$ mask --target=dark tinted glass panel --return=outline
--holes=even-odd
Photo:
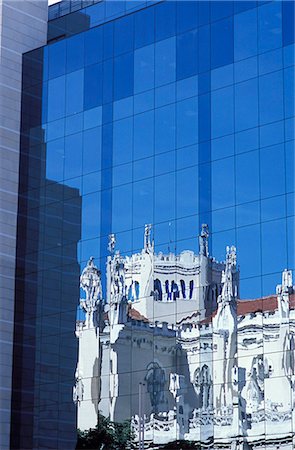
[[[233,19],[232,17],[224,19],[212,24],[211,27],[211,68],[219,67],[226,64],[230,64],[233,60]]]

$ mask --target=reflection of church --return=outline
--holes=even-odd
[[[131,419],[136,433],[143,427],[145,442],[164,443],[178,439],[185,439],[204,443],[204,448],[243,449],[293,449],[295,445],[294,433],[295,427],[295,364],[294,359],[295,297],[291,271],[285,270],[275,296],[246,301],[239,300],[239,272],[236,265],[236,251],[234,247],[227,248],[226,262],[218,263],[208,254],[208,230],[204,225],[199,239],[200,249],[198,256],[189,250],[177,255],[155,254],[150,237],[150,226],[146,226],[142,253],[122,257],[115,249],[115,235],[110,235],[110,253],[107,263],[107,289],[105,302],[101,287],[100,273],[91,258],[82,273],[80,283],[85,295],[78,308],[76,334],[79,341],[79,358],[77,366],[74,396],[78,412],[78,427],[85,430],[96,425],[98,411],[116,421]]]

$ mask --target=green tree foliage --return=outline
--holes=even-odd
[[[127,450],[135,448],[133,444],[134,439],[134,435],[131,428],[131,424],[129,420],[122,423],[112,422],[107,418],[100,414],[99,413],[98,422],[95,428],[84,431],[78,430],[76,450],[90,449],[101,450]]]

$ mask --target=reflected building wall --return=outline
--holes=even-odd
[[[57,402],[52,423],[59,424],[51,430],[53,442],[63,419],[63,411],[68,407],[69,449],[73,444],[71,434],[76,427],[71,396],[73,381],[76,377],[76,395],[85,392],[81,408],[90,403],[94,424],[100,399],[102,410],[118,421],[137,413],[139,372],[146,373],[151,411],[145,414],[158,414],[166,408],[173,436],[205,441],[210,436],[217,436],[221,445],[224,432],[215,431],[216,426],[232,437],[233,431],[213,421],[211,409],[222,410],[221,398],[230,395],[238,435],[240,415],[244,415],[244,426],[248,419],[252,407],[246,393],[241,394],[252,372],[251,385],[262,383],[254,379],[262,361],[252,361],[247,352],[257,334],[257,345],[272,351],[283,336],[278,301],[265,312],[259,305],[272,295],[285,269],[294,270],[294,121],[294,39],[292,2],[142,2],[106,2],[102,1],[61,17],[58,40],[26,55],[23,86],[24,104],[19,224],[24,220],[26,233],[22,240],[20,224],[18,265],[19,293],[26,291],[26,303],[38,323],[36,330],[43,339],[36,344],[36,334],[28,326],[24,334],[38,351],[27,359],[21,345],[23,374],[28,363],[27,387],[31,395],[27,407],[31,414],[35,407],[32,398],[38,398],[39,362],[51,368],[56,382],[50,386]],[[92,322],[88,323],[89,343],[81,354],[89,354],[81,368],[76,366],[75,340],[72,333],[73,315],[79,299],[78,273],[83,271],[91,255],[101,272],[99,293],[102,306],[110,297],[123,295],[118,286],[111,291],[111,264],[116,253],[108,252],[109,234],[114,234],[120,254],[116,264],[126,263],[126,296],[122,308],[106,311],[118,323],[113,332],[96,334]],[[238,248],[237,306],[225,308],[234,331],[229,342],[230,329],[224,329],[214,312],[221,307],[217,300],[223,288],[224,252],[227,244]],[[28,432],[36,447],[41,446],[40,432],[51,429],[46,411],[54,410],[46,397],[44,415],[37,411],[34,432]],[[230,341],[229,364],[216,363],[218,377],[225,371],[231,385],[225,386],[213,376],[214,347],[226,347]],[[153,416],[146,434],[149,440],[166,439],[161,418]],[[203,223],[209,224],[208,255],[200,254],[197,235]],[[196,325],[188,339],[189,330],[163,329],[163,322],[173,325],[190,316]],[[137,313],[120,328],[129,303],[138,302]],[[236,384],[236,355],[240,350],[247,361],[238,372],[241,381]],[[153,223],[153,241],[143,243],[143,226]],[[56,376],[64,346],[69,345],[69,360]],[[202,267],[194,286],[187,274]],[[243,315],[242,301],[256,299]],[[78,306],[81,329],[82,334],[85,311]],[[116,359],[121,347],[127,352],[126,360]],[[24,327],[22,305],[19,301],[21,331]],[[207,419],[200,423],[199,407]],[[20,387],[14,391],[25,401]],[[110,400],[110,391],[113,399],[123,396],[125,401]],[[37,367],[36,382],[31,367]],[[159,395],[164,382],[166,393]],[[208,401],[210,389],[216,393]],[[150,258],[149,247],[157,257]],[[195,354],[194,347],[203,349]]]

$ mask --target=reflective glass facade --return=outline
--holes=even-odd
[[[132,417],[138,434],[140,420],[138,385],[144,382],[145,441],[157,444],[179,439],[201,442],[207,448],[230,448],[233,440],[244,449],[293,448],[295,428],[294,403],[294,292],[290,273],[283,270],[294,271],[294,2],[167,1],[145,3],[135,11],[123,2],[102,2],[87,8],[91,20],[100,8],[124,8],[124,15],[88,25],[89,29],[24,55],[21,167],[19,213],[15,362],[22,375],[14,371],[15,448],[74,448],[77,410],[82,429],[95,425],[86,421],[94,407],[118,422]],[[99,290],[94,294],[79,277],[86,265]],[[95,298],[94,310],[81,300],[85,299]],[[92,255],[100,274],[88,262]],[[282,400],[271,393],[282,388]],[[108,245],[111,233],[116,246]],[[282,314],[284,300],[288,311]],[[74,336],[76,320],[78,341]],[[19,433],[20,422],[25,430]]]

